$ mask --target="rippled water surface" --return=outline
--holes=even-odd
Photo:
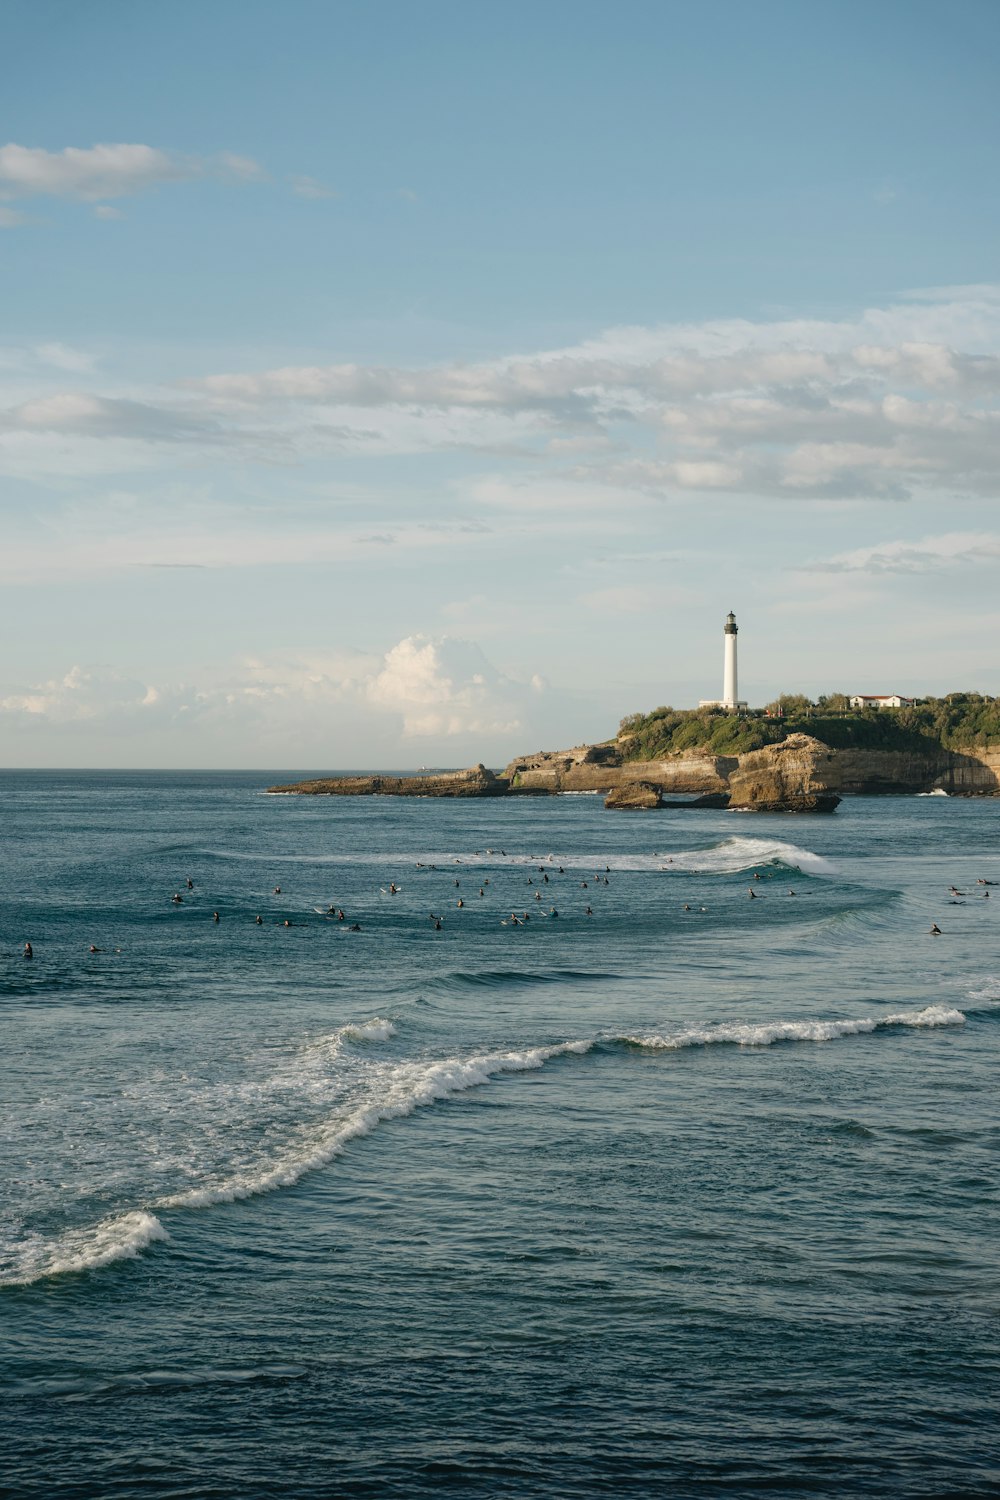
[[[1000,1298],[998,1183],[1000,1040],[1000,883],[1000,802],[938,798],[848,799],[831,818],[757,817],[702,811],[609,814],[594,797],[456,802],[263,796],[270,775],[3,773],[3,900],[0,915],[0,1245],[1,1493],[31,1497],[729,1495],[994,1495],[999,1492]]]

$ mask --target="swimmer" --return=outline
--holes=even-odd
[[[929,933],[933,935],[941,935],[942,931],[935,922],[933,923],[929,929]]]
[[[33,949],[29,940],[24,943],[23,955],[25,959],[33,959]]]
[[[263,925],[263,921],[262,917],[259,913],[255,918],[255,925]]]
[[[218,911],[213,911],[213,923],[220,923],[220,915]]]

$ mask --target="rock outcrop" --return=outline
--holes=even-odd
[[[816,739],[804,734],[791,734],[783,742],[741,755],[738,766],[729,779],[730,808],[734,810],[765,812],[833,812],[841,799],[829,786],[829,772],[835,753]]]
[[[612,789],[605,799],[604,806],[611,809],[646,810],[661,807],[662,797],[660,788],[647,782],[629,782]]]
[[[496,775],[481,763],[472,768],[461,771],[403,777],[381,776],[324,778],[268,788],[272,793],[295,793],[305,795],[343,795],[347,796],[380,795],[434,797],[486,797],[506,795],[510,789],[508,781]]]

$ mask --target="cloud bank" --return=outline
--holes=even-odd
[[[612,329],[583,344],[489,361],[409,367],[347,363],[219,372],[160,387],[38,391],[0,409],[0,458],[25,478],[51,460],[53,436],[81,447],[89,467],[108,454],[108,472],[119,472],[146,451],[169,442],[209,461],[214,453],[237,453],[249,462],[292,465],[330,453],[362,458],[459,452],[495,461],[535,482],[618,495],[643,494],[666,500],[693,494],[795,502],[837,500],[900,501],[923,495],[995,498],[1000,470],[1000,290],[975,287],[930,293],[842,320],[711,321],[696,325]],[[181,168],[142,147],[140,156],[99,160],[20,163],[23,182],[53,182],[79,195],[103,193],[113,179],[123,193]]]

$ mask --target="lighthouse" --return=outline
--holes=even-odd
[[[730,713],[737,713],[747,708],[746,702],[739,699],[738,692],[737,657],[737,640],[738,628],[734,613],[730,612],[724,624],[724,666],[723,693],[721,699],[699,701],[699,708],[708,709],[720,709]]]
[[[737,669],[737,638],[738,628],[734,614],[731,610],[727,617],[724,629],[724,679],[722,700],[722,707],[734,712],[739,708]]]

